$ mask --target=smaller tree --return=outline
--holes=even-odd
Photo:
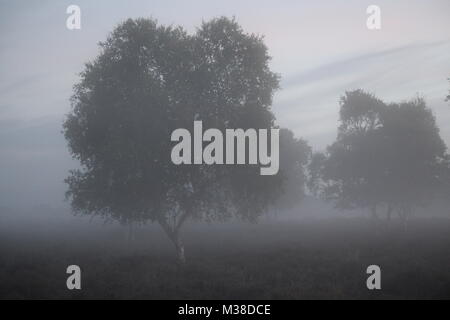
[[[290,209],[299,204],[304,197],[305,193],[305,188],[307,179],[306,174],[306,166],[310,160],[311,152],[311,148],[306,141],[307,140],[295,138],[294,133],[288,129],[280,129],[280,175],[283,181],[281,188],[282,193],[275,203],[275,208],[286,209]]]
[[[447,96],[445,100],[448,101],[450,101],[450,91],[449,89],[449,94]],[[450,77],[448,80],[450,81]]]
[[[308,166],[308,174],[307,185],[308,189],[314,197],[320,198],[324,194],[325,188],[325,180],[323,176],[325,163],[327,156],[324,152],[315,152],[311,154],[311,159]]]
[[[382,115],[383,128],[382,133],[383,142],[382,149],[383,158],[382,167],[386,173],[383,177],[383,200],[391,207],[395,207],[401,218],[405,220],[410,216],[414,207],[427,205],[445,184],[446,178],[447,159],[446,146],[440,135],[433,113],[426,105],[425,101],[421,97],[407,102],[389,105],[389,110]]]
[[[386,104],[372,95],[360,90],[345,93],[341,100],[340,124],[336,141],[327,148],[326,154],[315,154],[310,165],[310,188],[315,191],[322,190],[325,198],[335,200],[338,207],[345,208],[369,208],[373,216],[377,217],[377,207],[386,206],[388,219],[395,208],[401,218],[406,221],[415,206],[425,206],[447,181],[448,157],[445,144],[441,138],[432,112],[426,105],[424,100],[420,98],[398,104]]]
[[[361,208],[370,208],[373,216],[377,215],[376,209],[381,197],[380,179],[381,169],[379,165],[380,155],[379,151],[381,120],[381,114],[386,106],[378,99],[372,95],[361,90],[346,92],[341,99],[340,124],[336,141],[327,148],[326,160],[322,159],[322,179],[327,182],[324,192],[326,198],[335,200],[337,207],[344,209]]]

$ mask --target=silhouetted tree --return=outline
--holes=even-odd
[[[340,122],[337,139],[327,150],[328,155],[323,167],[322,178],[329,183],[324,190],[327,198],[336,200],[338,208],[370,208],[373,216],[376,216],[376,207],[381,198],[382,182],[380,178],[380,167],[378,161],[380,156],[378,144],[380,143],[380,115],[385,107],[383,103],[372,95],[360,90],[345,93],[341,99]]]
[[[319,198],[323,196],[326,188],[325,183],[326,183],[324,177],[323,178],[325,162],[327,158],[326,154],[322,152],[313,152],[310,161],[308,165],[308,169],[307,186],[309,191],[314,197]]]
[[[387,105],[372,95],[360,90],[345,93],[341,100],[340,125],[336,141],[327,148],[327,153],[312,161],[309,172],[316,172],[313,186],[317,189],[321,186],[326,198],[336,200],[337,207],[346,208],[370,208],[373,216],[377,217],[377,206],[384,205],[387,209],[388,219],[395,209],[404,220],[409,216],[414,206],[425,205],[445,182],[446,162],[448,157],[445,144],[441,138],[432,112],[420,98],[404,103]]]
[[[383,177],[384,182],[384,200],[389,208],[394,207],[404,221],[409,217],[414,207],[427,205],[446,183],[447,159],[446,146],[440,135],[433,113],[426,105],[425,101],[421,97],[413,100],[397,104],[390,104],[387,112],[382,115],[382,136],[383,142],[381,151],[383,156],[379,161],[385,173]]]
[[[446,101],[450,101],[450,90],[449,93],[446,98]],[[450,77],[448,80],[450,81]]]
[[[282,194],[277,200],[275,204],[276,209],[292,209],[303,200],[305,193],[305,188],[307,180],[306,173],[306,168],[311,156],[311,148],[305,140],[296,138],[291,130],[287,129],[280,129],[280,174],[283,180],[283,183],[281,188]]]
[[[260,176],[259,166],[197,165],[173,165],[170,159],[172,144],[169,137],[175,128],[191,129],[195,120],[202,120],[204,129],[215,128],[222,130],[229,128],[270,128],[274,126],[274,116],[270,110],[273,93],[278,87],[278,76],[269,69],[269,56],[261,37],[245,33],[234,20],[219,18],[203,24],[194,35],[189,35],[180,27],[164,27],[149,19],[128,20],[116,28],[105,42],[100,43],[101,52],[95,60],[87,64],[81,75],[81,81],[75,86],[71,111],[64,124],[64,133],[73,157],[81,161],[82,169],[72,171],[66,181],[69,187],[67,194],[75,211],[111,218],[123,222],[158,222],[175,245],[179,262],[184,262],[184,247],[180,237],[180,230],[186,219],[223,220],[233,216],[254,221],[280,195],[282,175]]]

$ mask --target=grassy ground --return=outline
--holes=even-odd
[[[193,225],[187,227],[184,234],[188,262],[184,268],[177,268],[173,250],[165,236],[157,228],[140,228],[134,231],[134,240],[126,240],[125,231],[117,227],[94,227],[81,230],[76,229],[42,232],[8,232],[2,229],[0,237],[0,298],[28,298],[51,299],[55,298],[174,299],[349,299],[450,298],[450,220],[414,220],[405,233],[398,225],[377,225],[366,219],[341,219],[332,220],[260,223],[255,225]],[[82,291],[67,291],[65,268],[71,264],[78,264],[82,270]],[[380,265],[382,272],[382,291],[370,291],[366,289],[366,267],[372,264]]]

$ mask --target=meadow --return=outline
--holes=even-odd
[[[419,299],[450,299],[450,219],[440,218],[412,220],[406,231],[395,220],[390,224],[365,218],[340,218],[290,220],[266,219],[256,224],[189,224],[183,234],[185,240],[187,263],[182,267],[176,266],[174,250],[169,241],[157,226],[135,227],[131,232],[125,227],[88,223],[78,226],[71,223],[47,226],[36,224],[32,227],[5,230],[0,225],[0,299]],[[72,264],[80,265],[82,272],[82,290],[69,291],[66,287],[66,267]],[[382,272],[382,290],[367,290],[366,285],[366,268],[373,264],[379,265]]]

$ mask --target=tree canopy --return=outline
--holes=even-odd
[[[335,200],[338,207],[345,208],[370,208],[375,216],[377,204],[387,206],[389,215],[394,208],[403,215],[408,215],[414,206],[425,205],[446,182],[448,169],[448,157],[445,144],[441,138],[432,112],[421,97],[406,102],[386,104],[373,95],[361,90],[346,92],[341,99],[340,124],[336,141],[328,147],[325,154],[314,154],[310,167],[310,186],[314,190],[321,190],[325,197]]]

